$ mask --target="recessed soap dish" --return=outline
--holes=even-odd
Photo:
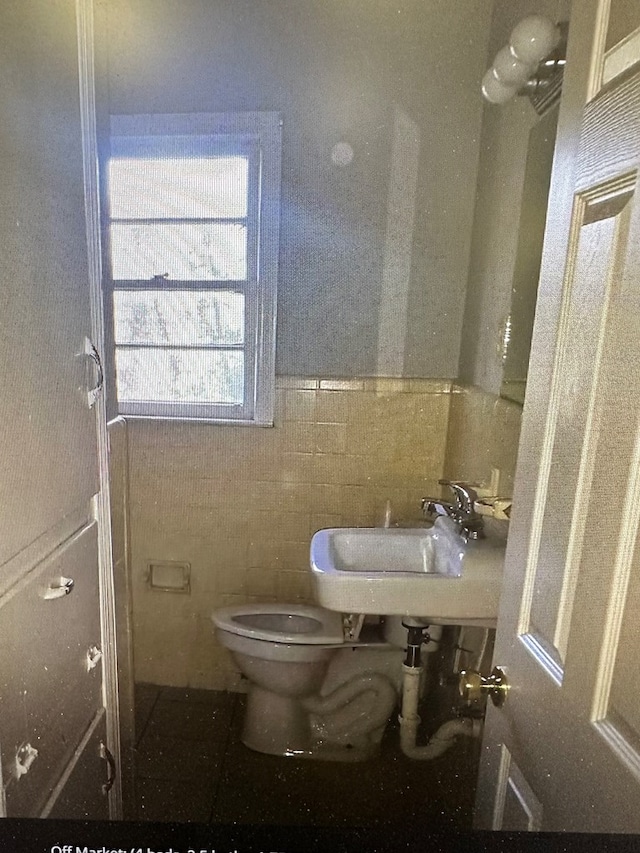
[[[190,594],[190,578],[191,568],[189,563],[183,563],[162,561],[164,562],[149,562],[147,565],[147,579],[150,589],[158,591],[173,592],[186,594]]]

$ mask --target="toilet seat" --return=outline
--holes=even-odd
[[[217,629],[233,634],[253,639],[279,643],[306,645],[340,645],[344,643],[344,638],[341,614],[311,605],[266,603],[239,605],[218,609],[211,615]]]

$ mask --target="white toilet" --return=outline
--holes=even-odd
[[[355,761],[367,759],[377,752],[384,729],[398,701],[402,672],[403,651],[382,639],[366,642],[350,639],[341,615],[316,606],[288,604],[247,604],[213,611],[212,617],[219,642],[230,650],[238,666],[249,682],[247,705],[242,736],[245,745],[258,752],[332,760]]]

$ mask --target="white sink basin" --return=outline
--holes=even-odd
[[[503,573],[504,543],[490,538],[464,542],[455,523],[450,518],[440,517],[430,529],[364,528],[336,528],[317,531],[311,542],[311,566],[317,602],[328,609],[346,613],[413,616],[426,618],[437,624],[474,624],[495,627]]]

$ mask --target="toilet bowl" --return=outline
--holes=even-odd
[[[218,641],[229,649],[238,667],[248,680],[247,704],[241,741],[250,748],[263,753],[342,761],[366,760],[377,753],[384,729],[398,701],[402,672],[402,650],[381,639],[367,642],[346,639],[341,615],[313,605],[279,604],[249,604],[215,610],[212,615]]]

